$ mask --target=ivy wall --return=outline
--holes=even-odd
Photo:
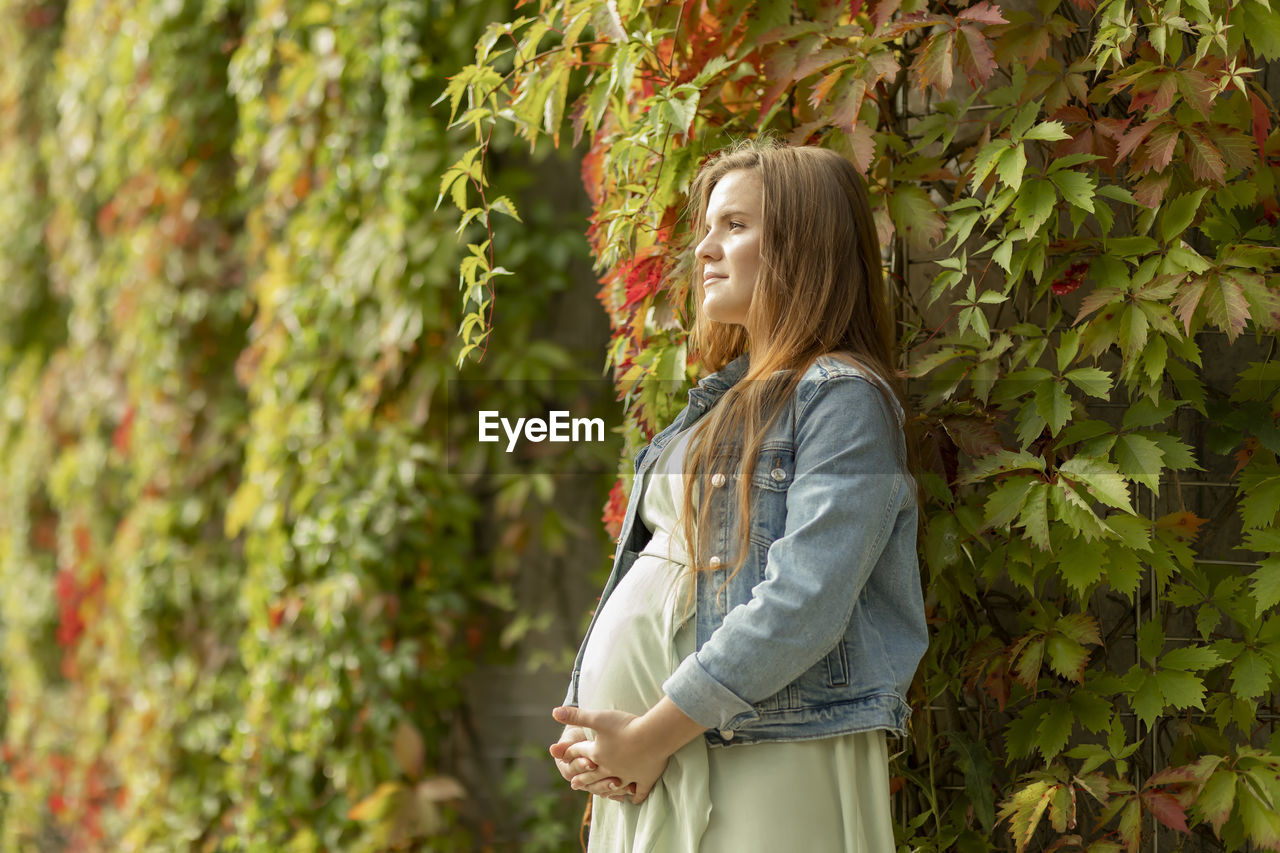
[[[546,316],[567,292],[583,238],[562,223],[569,213],[531,198],[524,231],[503,242],[529,284],[502,305],[509,337],[480,365],[457,371],[457,214],[435,208],[440,173],[454,157],[438,95],[487,22],[511,14],[508,4],[365,0],[338,3],[3,0],[0,4],[0,445],[0,850],[447,850],[510,842],[526,812],[498,827],[481,812],[456,745],[463,678],[482,660],[503,660],[538,624],[514,598],[515,567],[531,544],[561,554],[577,541],[600,548],[595,530],[572,534],[551,511],[557,482],[544,475],[474,482],[447,463],[450,380],[575,378],[569,348],[547,340]],[[502,191],[524,199],[545,156],[520,150],[503,159]],[[568,821],[551,821],[544,847],[575,834]],[[497,540],[494,528],[523,529],[524,535]],[[517,392],[494,383],[497,406]]]

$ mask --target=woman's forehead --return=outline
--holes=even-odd
[[[707,213],[709,218],[737,213],[745,215],[758,214],[761,209],[762,187],[758,171],[737,169],[723,175],[713,188],[708,201]]]

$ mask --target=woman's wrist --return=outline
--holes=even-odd
[[[647,748],[668,758],[704,732],[705,728],[682,711],[668,696],[664,695],[662,699],[636,721],[637,728]]]

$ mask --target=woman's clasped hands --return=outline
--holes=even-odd
[[[628,800],[637,805],[646,799],[667,765],[670,754],[653,740],[643,723],[644,718],[618,710],[586,710],[575,707],[564,707],[553,710],[553,717],[567,726],[559,741],[549,749],[562,775],[574,788],[616,800]],[[595,731],[595,740],[589,739],[584,729]]]

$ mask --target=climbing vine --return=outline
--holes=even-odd
[[[459,756],[464,677],[484,661],[507,658],[534,623],[514,599],[513,572],[531,541],[562,555],[569,535],[552,512],[556,484],[538,469],[520,484],[469,481],[447,458],[451,422],[445,386],[456,378],[454,213],[434,210],[436,182],[453,155],[437,98],[443,64],[509,5],[364,1],[341,3],[5,0],[0,10],[0,332],[0,802],[0,850],[452,850],[511,840],[524,812],[502,827],[486,826]],[[507,302],[503,317],[531,343],[493,350],[492,364],[469,371],[468,379],[542,379],[571,371],[566,349],[535,337],[550,301],[565,289],[580,239],[555,233],[557,211],[532,205],[525,238],[505,242],[539,283]],[[500,189],[517,198],[537,159],[513,155]],[[491,525],[523,532],[494,549]],[[511,393],[494,384],[494,404],[511,404]]]
[[[582,175],[594,208],[587,230],[614,336],[604,360],[628,409],[627,446],[633,452],[674,415],[699,367],[686,354],[688,245],[682,214],[690,179],[706,155],[739,137],[767,134],[841,151],[866,175],[900,319],[899,333],[925,451],[926,530],[920,542],[933,643],[912,691],[917,720],[907,754],[895,764],[902,850],[1139,851],[1161,834],[1196,835],[1222,849],[1280,849],[1280,737],[1266,727],[1280,670],[1280,432],[1280,373],[1273,344],[1280,319],[1280,133],[1275,102],[1262,81],[1280,55],[1280,12],[1261,0],[1046,1],[1020,8],[984,1],[962,6],[925,0],[612,2],[546,0],[488,28],[445,91],[456,125],[473,144],[443,175],[439,194],[486,228],[462,265],[461,359],[480,355],[493,334],[493,305],[508,297],[498,240],[520,212],[489,185],[492,136],[505,127],[530,142],[584,145]],[[631,468],[625,458],[604,516],[615,531]]]

